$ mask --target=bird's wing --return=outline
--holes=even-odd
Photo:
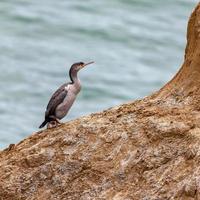
[[[46,109],[45,116],[47,117],[51,115],[54,115],[55,110],[59,104],[63,102],[63,101],[67,95],[67,90],[65,89],[68,85],[70,83],[65,83],[67,84],[63,84],[60,88],[59,87],[56,91],[52,96],[48,104]]]

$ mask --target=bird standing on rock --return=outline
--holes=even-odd
[[[64,85],[60,86],[52,96],[47,106],[45,114],[45,119],[43,123],[41,124],[39,128],[43,128],[48,123],[47,128],[50,128],[55,127],[59,124],[61,124],[59,120],[60,120],[66,116],[71,107],[75,100],[77,95],[80,91],[81,89],[81,85],[80,80],[79,80],[77,75],[79,70],[90,64],[95,63],[93,62],[86,63],[80,62],[78,63],[74,63],[71,67],[69,71],[69,75],[71,80],[71,82],[63,84]]]

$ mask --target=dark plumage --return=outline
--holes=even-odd
[[[71,80],[71,82],[63,84],[64,85],[60,86],[52,96],[47,106],[45,114],[45,119],[43,123],[41,124],[39,128],[45,127],[44,126],[48,123],[49,125],[54,123],[56,127],[58,122],[60,124],[59,120],[66,116],[68,112],[76,98],[77,94],[81,91],[81,86],[80,81],[77,76],[78,71],[87,65],[94,63],[92,62],[86,64],[82,62],[80,62],[72,65],[69,71],[69,75]]]

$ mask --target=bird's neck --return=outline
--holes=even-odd
[[[69,73],[72,84],[78,89],[76,90],[80,90],[81,88],[80,80],[79,79],[77,73],[77,71],[70,71],[70,73]]]
[[[71,68],[69,74],[72,84],[76,83],[78,80],[77,71],[76,71]]]

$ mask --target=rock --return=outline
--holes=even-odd
[[[190,181],[190,182],[187,181],[186,185],[184,187],[184,194],[188,197],[193,197],[194,198],[196,194],[197,189],[196,184],[194,181]]]
[[[199,3],[191,16],[189,21],[187,38],[188,42],[186,47],[184,64],[174,78],[159,91],[152,95],[143,99],[123,105],[69,122],[53,129],[41,131],[33,134],[28,138],[0,152],[0,199],[5,200],[39,200],[47,199],[52,200],[56,199],[71,200],[132,200],[185,199],[200,199],[200,73],[200,40],[199,36],[200,6]]]

